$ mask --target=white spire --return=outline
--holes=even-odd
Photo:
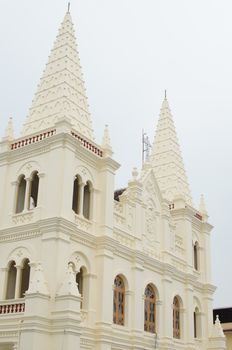
[[[5,132],[5,138],[7,138],[9,140],[13,140],[14,138],[13,122],[13,118],[11,116],[8,121],[8,122]]]
[[[192,205],[192,200],[188,182],[184,167],[184,165],[177,136],[166,94],[165,91],[165,97],[161,109],[156,133],[151,155],[151,163],[155,173],[160,189],[164,196],[166,198],[171,201],[176,197],[181,195],[188,204]]]
[[[35,269],[35,271],[30,284],[29,287],[28,292],[27,290],[26,294],[41,293],[39,294],[49,295],[49,294],[43,271],[41,264],[42,263],[38,263]]]
[[[38,132],[50,128],[54,128],[56,121],[61,118],[68,118],[71,122],[75,130],[91,140],[94,139],[90,115],[88,109],[88,105],[77,47],[74,28],[69,10],[65,16],[61,26],[42,77],[36,93],[30,110],[24,126],[22,134],[26,135]]]
[[[112,149],[110,141],[109,130],[108,125],[105,125],[104,133],[103,136],[101,146],[104,151],[104,155],[107,156],[111,156],[113,152],[112,153]]]
[[[77,285],[75,276],[75,272],[73,271],[73,267],[71,263],[69,263],[68,266],[66,273],[66,275],[64,281],[61,285],[58,291],[57,295],[60,296],[65,296],[69,295],[76,296],[80,296]]]

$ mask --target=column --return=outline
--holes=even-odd
[[[173,311],[172,286],[172,280],[168,275],[164,276],[164,277],[162,281],[163,289],[163,293],[162,318],[162,324],[160,324],[160,330],[159,328],[160,333],[160,337],[164,338],[167,341],[172,341],[173,339]]]
[[[8,274],[9,268],[2,268],[1,271],[1,280],[4,281],[1,285],[0,283],[0,298],[1,300],[6,299],[7,284]]]
[[[82,216],[83,216],[83,209],[84,193],[84,189],[85,183],[80,183],[79,186],[78,190],[79,194],[78,199],[78,214]]]
[[[23,212],[24,212],[28,211],[29,207],[29,195],[31,184],[31,178],[26,178],[26,188],[25,195],[24,208]]]
[[[95,198],[94,197],[95,191],[93,187],[91,187],[90,190],[90,202],[89,215],[89,219],[92,220],[93,220],[93,216],[94,200]]]
[[[160,332],[162,323],[162,311],[161,313],[162,307],[162,302],[161,300],[157,300],[156,303],[156,313],[155,317],[156,327],[156,333],[158,337],[160,336]]]
[[[95,323],[96,313],[96,304],[95,295],[93,295],[93,292],[96,291],[96,275],[89,273],[85,273],[83,276],[83,310],[88,312],[87,313],[87,322],[88,326],[93,327]]]
[[[16,213],[17,197],[17,193],[19,182],[17,181],[15,181],[11,183],[13,188],[12,204],[12,214],[15,214]]]
[[[17,299],[21,297],[20,295],[21,285],[22,269],[23,268],[19,265],[16,265],[17,272],[16,277],[15,295],[15,299]]]
[[[37,202],[37,207],[39,207],[41,203],[41,198],[43,198],[43,186],[41,186],[42,179],[46,176],[45,175],[44,173],[38,173],[39,181],[38,193]]]

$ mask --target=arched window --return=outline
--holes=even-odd
[[[180,339],[180,304],[179,300],[177,296],[175,296],[173,302],[173,337],[177,339]]]
[[[81,267],[80,270],[76,275],[76,281],[79,293],[82,297],[83,299],[83,270]],[[82,301],[80,306],[82,309],[82,305],[83,306]]]
[[[77,215],[79,212],[79,195],[80,197],[79,189],[80,181],[78,177],[79,176],[76,176],[73,184],[73,194],[72,205],[72,209]]]
[[[198,307],[195,307],[194,313],[193,313],[194,329],[194,338],[200,338],[201,336],[201,321],[199,309]]]
[[[6,297],[6,299],[14,299],[15,297],[16,278],[17,272],[15,261],[11,261],[13,262],[10,262],[9,267],[7,279]]]
[[[155,318],[156,320],[156,298],[154,289],[150,283],[146,288],[145,291],[144,311],[144,330],[149,332],[151,333],[155,333],[156,329]]]
[[[26,176],[22,175],[19,180],[18,187],[17,196],[16,209],[16,213],[21,213],[24,209],[25,200],[26,186],[26,182],[25,177]]]
[[[194,265],[194,269],[197,270],[199,269],[198,253],[199,247],[198,242],[195,242],[193,249],[193,253]]]
[[[21,280],[20,297],[21,298],[25,296],[25,292],[28,290],[29,286],[30,274],[30,270],[29,259],[25,259],[23,264],[22,271]]]
[[[38,198],[39,182],[39,178],[38,173],[37,171],[33,173],[32,176],[30,188],[29,205],[29,209],[33,209],[33,208],[37,207]]]
[[[91,197],[91,186],[89,182],[88,181],[84,187],[84,192],[83,209],[83,215],[86,219],[90,219],[90,213]]]
[[[114,290],[113,309],[113,323],[116,324],[120,325],[124,325],[125,311],[125,288],[124,283],[122,278],[119,275],[115,277],[114,284]]]

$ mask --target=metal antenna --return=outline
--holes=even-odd
[[[68,14],[70,11],[70,2],[68,2]]]
[[[165,88],[165,100],[167,97],[167,90]]]

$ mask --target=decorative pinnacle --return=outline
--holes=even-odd
[[[205,202],[203,194],[201,194],[199,209],[199,210],[201,213],[202,214],[206,216],[207,216],[207,212],[205,204]]]
[[[103,136],[101,145],[104,151],[106,156],[111,156],[112,154],[112,149],[110,141],[108,125],[106,123]]]
[[[35,270],[34,275],[30,283],[29,290],[28,288],[27,294],[40,293],[40,294],[49,295],[49,294],[43,271],[43,269],[41,263],[39,263],[41,262],[37,263]]]
[[[138,172],[137,167],[134,167],[132,171],[132,175],[133,181],[136,181],[138,177],[139,173]]]
[[[80,296],[77,285],[75,277],[75,272],[73,271],[73,267],[71,263],[69,263],[67,268],[65,278],[58,291],[57,295],[60,296],[65,296],[70,295],[79,297]]]
[[[167,90],[165,88],[165,94],[164,98],[167,99]]]
[[[5,137],[10,140],[14,139],[13,123],[13,119],[11,116],[8,121],[8,122],[5,132]]]
[[[66,12],[70,13],[70,2],[68,2],[68,11]]]

